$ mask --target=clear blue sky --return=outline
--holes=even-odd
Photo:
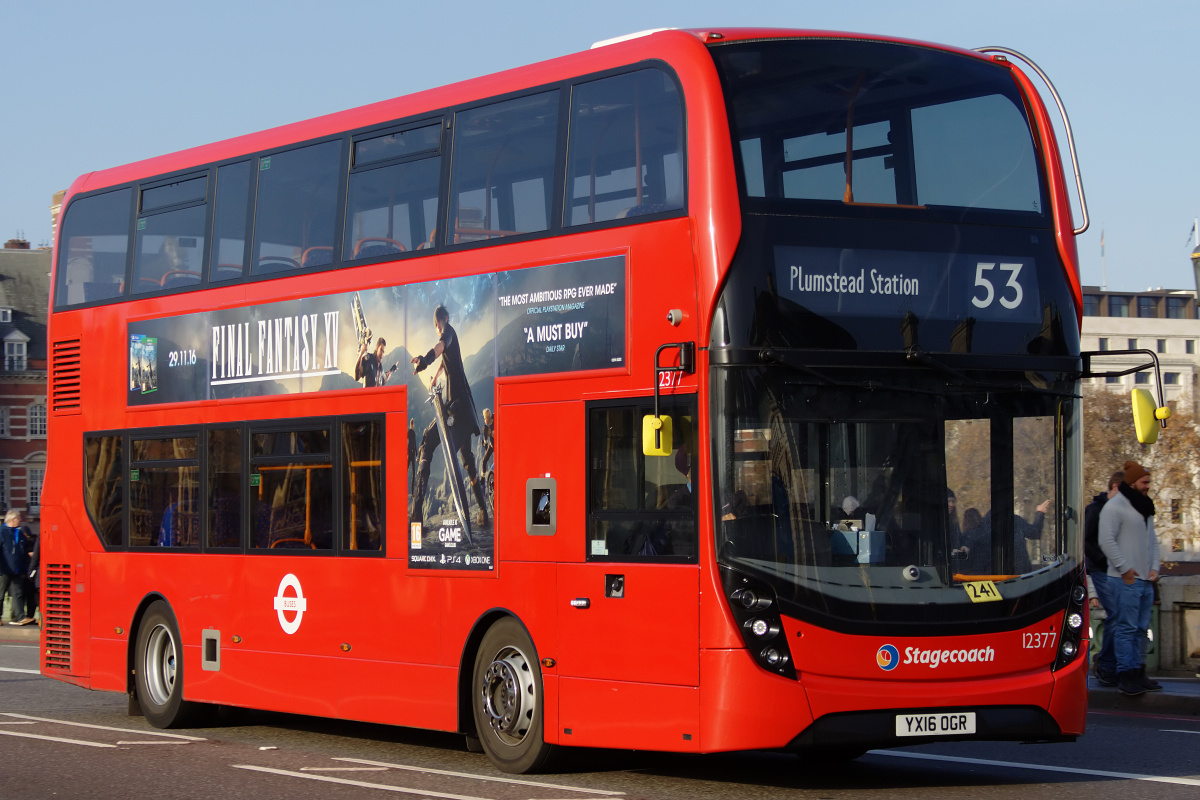
[[[3,0],[0,4],[0,70],[6,90],[0,112],[0,242],[22,232],[35,246],[50,239],[50,197],[80,174],[569,53],[605,38],[654,27],[779,26],[891,34],[968,47],[1002,45],[1024,52],[1046,69],[1067,104],[1079,152],[1093,228],[1079,238],[1084,284],[1101,283],[1101,229],[1105,230],[1109,289],[1194,288],[1189,232],[1200,204],[1200,1],[1122,3],[1115,0],[1009,0],[1002,2],[897,0],[607,0],[595,3],[554,0],[426,2],[371,0],[209,0],[183,3],[172,0]]]

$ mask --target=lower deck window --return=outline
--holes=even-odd
[[[227,552],[288,550],[330,555],[346,552],[384,552],[384,427],[382,417],[351,418],[218,426],[181,432],[161,429],[87,436],[85,440],[85,495],[93,525],[106,548]]]

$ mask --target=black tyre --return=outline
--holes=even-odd
[[[471,691],[473,715],[478,736],[484,750],[494,764],[504,772],[521,774],[539,771],[547,762],[555,748],[544,741],[543,725],[544,697],[539,663],[533,644],[524,628],[514,618],[506,617],[496,622],[485,634],[475,661]]]
[[[177,622],[168,603],[159,599],[151,604],[143,616],[138,632],[134,653],[134,665],[137,699],[145,718],[156,728],[185,727],[198,721],[205,706],[183,701],[184,674],[182,646]]]

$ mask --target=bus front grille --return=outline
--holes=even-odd
[[[71,672],[71,625],[72,577],[70,564],[48,564],[44,571],[42,607],[43,615],[43,630],[45,641],[43,666],[45,671]]]

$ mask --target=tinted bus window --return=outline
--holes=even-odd
[[[125,189],[76,200],[70,205],[64,218],[59,243],[55,305],[61,307],[117,297],[123,293],[129,240],[132,189]]]
[[[400,158],[438,149],[440,145],[441,123],[404,131],[394,132],[359,140],[355,143],[353,166],[358,167],[368,164]]]
[[[694,487],[696,480],[695,444],[691,430],[694,415],[689,406],[668,403],[664,414],[671,414],[675,422],[675,449],[670,456],[644,456],[641,445],[642,416],[653,411],[652,406],[599,406],[588,410],[588,435],[589,465],[588,508],[589,512],[587,559],[592,560],[639,560],[647,557],[686,560],[695,558],[697,551]]]
[[[566,225],[600,222],[682,208],[684,203],[683,110],[677,88],[666,74],[653,68],[582,84],[573,89],[568,160],[568,207]]]
[[[558,91],[552,91],[461,112],[455,116],[450,202],[451,227],[449,243],[474,242],[521,233],[543,231],[549,228],[549,210],[552,206],[558,115]]]
[[[251,441],[251,490],[253,547],[271,549],[298,549],[331,551],[333,546],[333,496],[332,466],[329,456],[329,429],[254,434]]]
[[[199,543],[199,472],[196,436],[163,439],[135,440],[131,442],[130,495],[130,547],[197,547]]]
[[[204,204],[141,217],[137,221],[133,290],[134,294],[194,284],[200,282],[207,220],[207,208]]]
[[[258,190],[255,210],[253,274],[263,274],[333,263],[341,153],[341,141],[332,141],[258,158]]]
[[[122,544],[124,505],[123,476],[125,472],[121,436],[98,436],[85,438],[85,502],[94,527],[105,546],[118,546]]]
[[[239,547],[241,543],[242,523],[242,437],[240,428],[212,430],[208,432],[207,465],[208,519],[207,546],[211,548]]]
[[[1041,214],[1045,211],[1035,151],[1020,92],[1007,69],[983,60],[927,49],[866,42],[812,40],[738,43],[712,50],[723,80],[742,169],[744,195],[770,199],[983,209]]]
[[[346,234],[343,257],[348,260],[377,257],[421,249],[431,246],[437,222],[441,158],[436,156],[357,172],[350,176]]]
[[[241,277],[245,269],[245,252],[251,170],[251,162],[247,161],[224,166],[218,169],[215,196],[213,246],[210,258],[210,281],[224,281]]]
[[[142,190],[140,209],[143,214],[160,208],[192,202],[202,201],[206,198],[207,186],[207,176],[202,176]]]
[[[380,550],[382,545],[384,488],[383,483],[383,450],[382,427],[377,421],[356,420],[342,423],[343,467],[342,471],[343,519],[341,546],[343,550]]]

